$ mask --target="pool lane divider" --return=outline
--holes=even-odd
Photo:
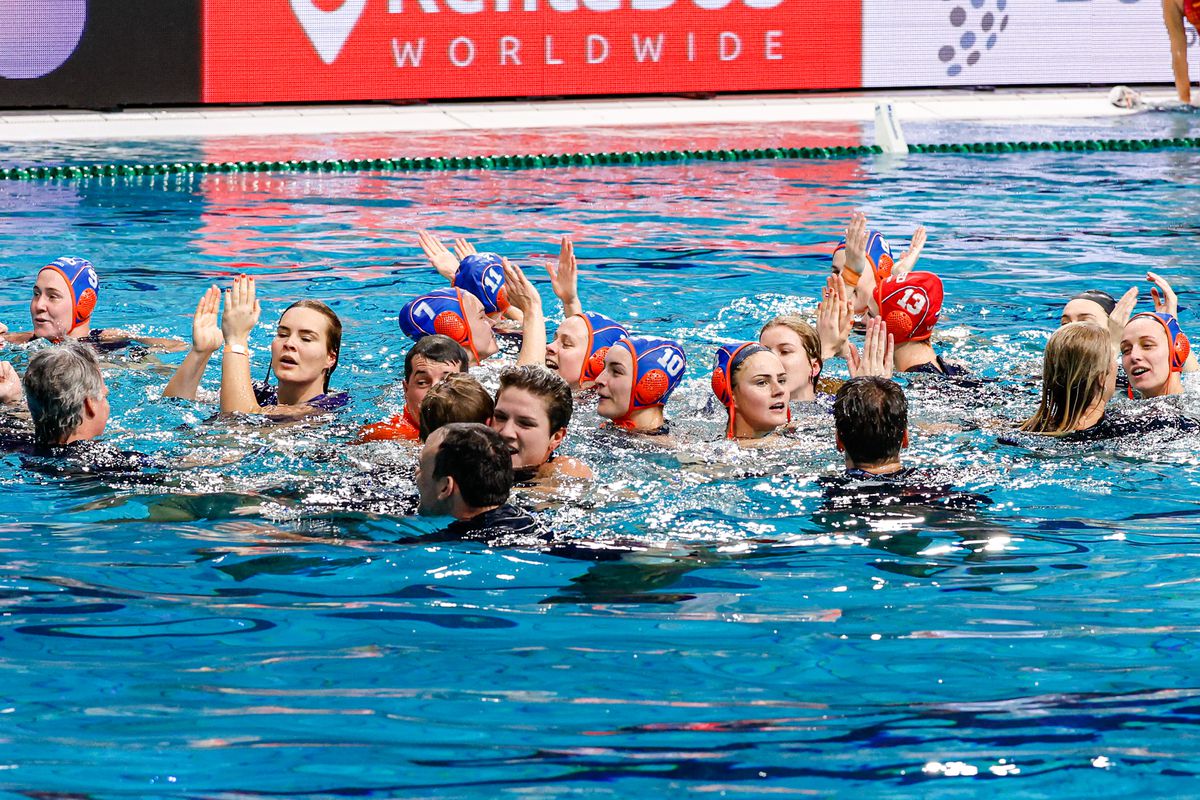
[[[28,180],[211,174],[258,173],[412,172],[458,170],[513,170],[587,166],[626,165],[797,159],[837,159],[883,154],[883,149],[877,145],[823,147],[637,151],[563,154],[313,160],[266,161],[184,162],[149,164],[102,164],[38,166],[0,169],[0,180]],[[1000,154],[1042,151],[1073,152],[1109,151],[1128,152],[1173,149],[1200,149],[1200,138],[1177,138],[996,142],[961,144],[909,144],[909,152],[919,154]]]

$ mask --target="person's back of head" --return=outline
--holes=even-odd
[[[502,505],[507,502],[514,480],[510,450],[500,435],[485,425],[476,423],[450,423],[439,430],[439,435],[435,441],[437,448],[432,477],[435,481],[448,477],[453,479],[464,506],[473,509],[482,509]]]
[[[890,277],[877,284],[874,295],[880,317],[884,319],[896,345],[912,342],[928,342],[938,321],[944,300],[944,289],[941,279],[931,272],[915,271],[901,277]]]
[[[442,426],[452,423],[476,423],[487,424],[494,414],[494,401],[478,381],[469,375],[462,373],[452,373],[429,389],[421,403],[418,421],[422,441],[427,440],[430,434]]]
[[[66,443],[74,438],[90,438],[102,432],[108,416],[106,390],[96,354],[90,346],[68,338],[63,342],[37,352],[31,359],[23,379],[23,385],[34,425],[36,441],[42,446]]]
[[[1021,430],[1038,433],[1063,434],[1076,430],[1084,414],[1098,401],[1104,400],[1110,371],[1115,375],[1115,357],[1109,332],[1097,324],[1090,322],[1071,322],[1057,329],[1048,341],[1044,354],[1042,396],[1036,413],[1022,424]]]
[[[900,386],[892,380],[872,376],[853,378],[842,385],[836,395],[834,405],[835,426],[839,447],[844,450],[850,467],[869,468],[899,462],[899,451],[906,445],[908,426],[908,407],[907,400]]]
[[[414,359],[419,356],[429,361],[445,364],[457,364],[459,372],[466,372],[470,361],[470,357],[465,348],[455,340],[441,334],[432,334],[421,338],[415,342],[406,355],[404,377],[406,381],[412,378],[414,367]]]

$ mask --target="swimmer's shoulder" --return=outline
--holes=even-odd
[[[157,337],[150,337],[142,336],[120,329],[94,329],[86,336],[79,340],[103,351],[116,350],[128,347],[140,347],[161,352],[181,352],[188,349],[189,345],[181,340]]]
[[[507,503],[468,519],[461,519],[432,534],[411,540],[400,540],[406,543],[413,543],[437,541],[471,541],[484,543],[491,547],[543,547],[552,537],[527,511]]]
[[[591,480],[595,478],[595,473],[587,464],[576,458],[568,456],[559,456],[546,464],[550,468],[549,477],[557,479]]]

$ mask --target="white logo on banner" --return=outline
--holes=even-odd
[[[367,0],[348,0],[338,9],[326,12],[315,5],[315,0],[290,0],[290,4],[299,22],[322,60],[327,64],[332,64],[337,58],[350,35],[356,26],[365,8]]]
[[[1161,0],[905,0],[863,0],[863,83],[865,87],[1169,82],[1172,78],[1169,45],[1163,21]]]

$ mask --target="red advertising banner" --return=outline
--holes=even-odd
[[[215,103],[661,93],[844,88],[862,85],[862,13],[860,0],[204,0],[203,101]]]

